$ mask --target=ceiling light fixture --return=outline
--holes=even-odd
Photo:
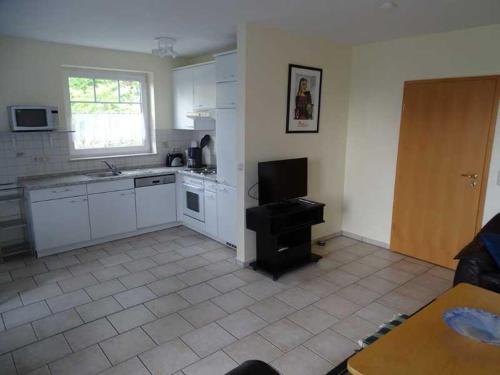
[[[386,1],[380,5],[380,8],[385,10],[389,10],[398,8],[399,6],[398,4],[392,1]]]
[[[156,40],[158,44],[158,48],[152,50],[152,53],[162,58],[168,57],[175,58],[179,55],[178,54],[174,49],[174,46],[176,42],[176,40],[172,38],[168,37],[158,37],[154,39]]]

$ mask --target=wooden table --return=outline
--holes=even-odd
[[[443,312],[449,308],[458,307],[476,307],[500,315],[500,294],[467,284],[460,284],[439,297],[432,303],[417,313],[404,323],[348,360],[348,369],[353,375],[400,374],[408,375],[417,374],[500,374],[500,347],[486,344],[461,336],[446,325],[442,318]]]

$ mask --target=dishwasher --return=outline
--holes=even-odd
[[[134,181],[136,201],[137,223],[137,228],[146,228],[177,222],[176,199],[176,178],[175,174],[167,174],[155,176],[135,178]]]

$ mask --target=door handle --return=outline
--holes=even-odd
[[[475,180],[479,178],[478,174],[469,174],[465,173],[460,175],[463,177],[464,177]]]

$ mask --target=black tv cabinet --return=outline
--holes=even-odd
[[[246,209],[246,218],[247,228],[256,232],[257,242],[257,254],[256,261],[251,264],[253,270],[261,269],[273,275],[273,280],[277,280],[283,273],[309,263],[318,261],[322,257],[311,252],[311,226],[324,222],[323,215],[324,204],[303,199],[294,199],[282,203],[270,204]]]

